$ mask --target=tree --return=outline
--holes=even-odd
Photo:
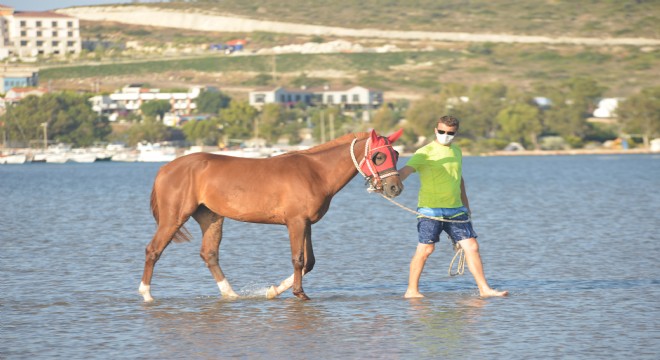
[[[598,99],[601,98],[605,88],[600,86],[595,80],[588,78],[573,78],[562,83],[560,87],[554,89],[545,87],[548,95],[552,102],[552,107],[544,113],[545,124],[549,130],[561,135],[575,145],[579,142],[586,136],[590,129],[587,120],[591,115],[596,106]]]
[[[48,139],[63,142],[70,143],[74,146],[90,146],[96,141],[103,141],[112,132],[108,121],[105,117],[101,117],[93,111],[87,95],[83,95],[67,92],[46,94],[40,97],[32,95],[27,97],[17,104],[8,108],[7,113],[3,116],[4,130],[10,140],[27,144],[31,141],[43,139],[44,125],[46,123]]]
[[[516,102],[505,107],[497,114],[496,119],[500,127],[500,132],[507,140],[512,141],[519,142],[523,144],[531,145],[537,148],[537,136],[542,130],[542,126],[540,120],[540,112],[538,108],[529,104],[521,102]]]
[[[260,114],[258,117],[258,131],[259,137],[263,138],[272,143],[277,141],[283,131],[283,127],[287,119],[287,110],[278,104],[266,104],[262,109]]]
[[[505,100],[507,96],[508,89],[505,85],[497,83],[481,85],[474,85],[468,93],[469,101],[460,107],[461,117],[465,120],[461,124],[461,132],[463,135],[468,134],[476,138],[494,138],[496,133],[497,127],[496,116],[506,104]]]
[[[223,93],[219,91],[213,91],[205,90],[200,93],[196,100],[197,112],[207,114],[218,114],[220,110],[228,107],[231,100],[231,98]]]
[[[199,145],[219,145],[222,135],[222,133],[219,128],[219,120],[216,118],[207,119],[198,121],[194,120],[188,122],[183,125],[182,130],[185,135],[187,141]]]
[[[311,121],[313,125],[313,134],[314,138],[321,142],[327,141],[345,134],[359,130],[354,118],[343,114],[338,106],[329,106],[328,107],[316,108],[311,111]]]
[[[375,113],[371,121],[373,128],[382,133],[387,133],[392,130],[397,124],[399,120],[396,116],[395,112],[388,106],[384,106],[379,109]]]
[[[146,117],[142,122],[134,124],[127,132],[129,145],[133,146],[142,141],[146,141],[154,143],[164,141],[168,135],[167,127],[160,121],[154,117]]]
[[[633,95],[618,105],[616,112],[625,130],[630,133],[637,133],[642,135],[644,144],[647,148],[650,144],[650,138],[660,135],[660,86],[643,89],[640,93]]]
[[[406,118],[412,129],[418,136],[427,136],[430,134],[431,130],[437,123],[437,121],[441,115],[447,112],[445,104],[440,99],[431,97],[425,97],[425,98],[414,103],[409,109],[406,114]]]
[[[247,101],[231,101],[229,107],[221,110],[219,114],[220,120],[220,125],[224,134],[230,138],[244,140],[254,136],[255,124],[255,120],[257,116],[257,110],[250,106]]]
[[[162,119],[165,114],[171,111],[171,103],[167,100],[154,100],[143,103],[140,107],[142,114],[147,117],[152,117]]]

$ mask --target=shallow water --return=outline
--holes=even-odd
[[[427,264],[420,284],[425,299],[404,300],[408,265],[416,245],[415,217],[374,194],[367,193],[358,177],[336,196],[326,217],[312,228],[317,265],[303,282],[311,301],[303,303],[286,291],[279,299],[265,300],[265,290],[292,273],[286,229],[281,226],[248,224],[226,221],[220,263],[241,300],[222,300],[207,268],[199,257],[200,233],[194,221],[187,224],[195,239],[190,243],[169,245],[155,269],[152,292],[157,301],[144,305],[137,291],[143,268],[144,248],[156,229],[148,207],[152,180],[160,164],[116,163],[0,166],[0,358],[281,358],[526,358],[547,357],[656,359],[660,354],[660,271],[657,258],[660,253],[660,155],[619,155],[615,156],[471,157],[464,159],[465,178],[486,271],[491,286],[512,292],[507,299],[480,299],[471,275],[450,279],[446,272],[453,253],[445,237]],[[419,179],[413,174],[398,201],[414,208]]]

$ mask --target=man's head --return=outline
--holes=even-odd
[[[460,122],[459,119],[449,115],[445,115],[438,119],[438,123],[437,125],[443,124],[449,127],[455,127],[457,131],[459,127]]]
[[[459,126],[459,120],[452,116],[444,116],[439,119],[435,129],[436,137],[437,141],[441,144],[446,146],[450,145],[454,138],[454,137],[458,130]]]

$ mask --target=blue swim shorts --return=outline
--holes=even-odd
[[[474,230],[471,222],[449,222],[436,220],[423,217],[419,217],[417,226],[418,232],[418,242],[424,244],[433,244],[438,242],[440,238],[440,234],[444,231],[448,234],[450,239],[455,243],[459,241],[471,238],[477,238],[477,234]],[[461,221],[468,220],[467,209],[463,207],[455,209],[434,209],[434,216],[440,216],[452,220]],[[426,213],[425,209],[418,209],[422,213]],[[448,215],[453,213],[458,215]]]

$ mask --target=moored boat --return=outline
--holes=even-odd
[[[176,148],[169,146],[164,146],[158,143],[154,144],[149,143],[147,144],[138,144],[138,149],[139,153],[137,159],[138,162],[168,162],[174,160],[176,157]]]
[[[26,162],[27,160],[27,155],[25,154],[10,154],[6,155],[0,155],[0,164],[22,164]]]

